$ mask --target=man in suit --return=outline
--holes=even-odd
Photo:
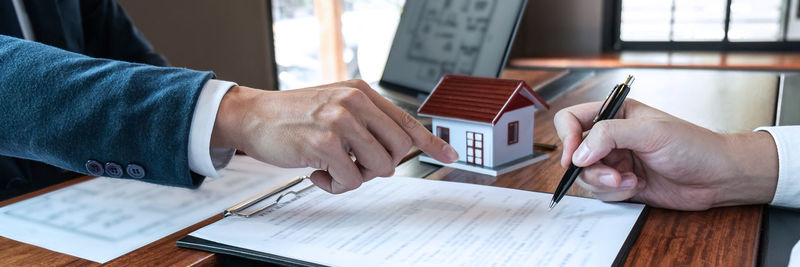
[[[361,81],[350,81],[286,92],[271,92],[239,86],[232,82],[216,80],[213,73],[166,67],[166,61],[155,52],[136,29],[120,6],[112,0],[88,0],[40,1],[0,0],[0,113],[0,155],[5,155],[0,164],[0,197],[6,197],[68,178],[59,170],[32,161],[42,162],[77,173],[134,179],[162,184],[191,187],[199,186],[205,176],[213,176],[229,162],[235,150],[239,149],[260,160],[283,167],[313,167],[312,182],[330,192],[339,193],[356,188],[362,183],[378,176],[388,176],[413,144],[445,163],[455,160],[458,156],[449,145],[428,132],[412,117],[389,103]]]

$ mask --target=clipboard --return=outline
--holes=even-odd
[[[176,242],[176,246],[185,248],[205,251],[263,262],[288,266],[326,266],[315,263],[263,252],[248,249],[216,242],[192,236],[187,236]],[[623,266],[632,247],[639,235],[650,209],[647,205],[638,219],[611,266]]]
[[[237,257],[263,262],[287,266],[326,266],[315,263],[263,252],[248,249],[216,242],[192,236],[187,236],[176,242],[176,246],[184,248],[193,249]]]
[[[310,181],[310,176],[307,175],[294,178],[269,190],[265,191],[226,209],[223,212],[223,217],[241,217],[248,218],[272,207],[274,207],[287,197],[291,196],[295,196],[313,187],[313,184],[301,185],[303,182]],[[189,235],[176,242],[176,246],[180,247],[205,251],[238,257],[257,261],[290,266],[326,266],[318,264],[273,254],[242,248],[212,241],[196,237]],[[264,206],[258,207],[252,210],[247,209],[277,195],[276,199]]]
[[[279,211],[292,204],[296,200],[303,201],[308,194],[315,194],[313,198],[319,198],[318,191],[308,189],[312,187],[308,177],[298,177],[273,188],[272,190],[256,195],[229,208],[224,211],[225,216],[229,219],[248,221],[253,220],[263,220],[272,214],[272,210]],[[261,250],[250,247],[224,242],[225,238],[219,239],[193,235],[189,235],[178,241],[176,246],[218,253],[222,255],[238,257],[258,261],[291,266],[319,266],[324,263],[306,257],[286,254],[269,249]],[[650,208],[644,205],[632,222],[631,229],[620,242],[621,248],[612,255],[613,262],[608,262],[612,266],[621,266],[625,261],[632,245],[637,238]],[[247,232],[242,232],[243,228],[234,227],[229,231],[240,231],[233,236],[220,232],[223,236],[229,236],[228,238],[249,238]],[[393,180],[382,180],[385,187],[393,187],[402,185],[403,183],[398,184]],[[414,195],[410,193],[418,191],[403,191],[403,195]],[[440,181],[430,181],[424,183],[451,183]],[[430,191],[419,192],[424,195],[429,195]],[[452,183],[448,188],[458,185],[460,183]],[[416,181],[429,181],[424,179],[412,179]],[[419,186],[418,182],[408,183]],[[453,192],[459,192],[456,188]],[[292,195],[296,198],[288,198]]]

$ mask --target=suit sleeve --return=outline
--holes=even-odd
[[[148,182],[196,188],[202,181],[203,177],[191,173],[188,164],[188,137],[193,112],[200,90],[209,79],[213,78],[213,73],[177,68],[156,67],[148,65],[94,58],[61,50],[56,48],[7,36],[0,35],[0,125],[0,154],[39,161],[88,175],[89,162],[98,162],[105,166],[110,162],[123,168],[122,178],[136,178]],[[125,166],[140,166],[142,172],[132,176]]]
[[[167,66],[168,62],[165,58],[155,52],[150,44],[134,25],[129,17],[121,6],[113,0],[82,0],[80,4],[83,30],[86,50],[89,56],[112,59],[158,66]]]

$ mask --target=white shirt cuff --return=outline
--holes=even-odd
[[[800,267],[800,242],[798,242],[792,249],[788,265],[788,267]]]
[[[779,169],[778,181],[775,195],[770,205],[794,208],[800,208],[800,126],[782,126],[778,127],[759,127],[755,131],[765,131],[771,134],[776,144],[778,153]]]
[[[232,148],[210,148],[210,140],[217,113],[222,99],[229,89],[237,84],[230,82],[211,79],[205,84],[200,93],[194,111],[191,123],[188,144],[188,157],[190,170],[198,174],[208,177],[217,178],[217,171],[227,166],[235,154],[236,150]]]

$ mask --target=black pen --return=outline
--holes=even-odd
[[[630,90],[634,79],[633,75],[628,75],[627,79],[621,84],[616,85],[612,90],[602,105],[592,123],[596,123],[600,121],[613,118],[621,106]],[[566,194],[566,193],[582,170],[582,167],[578,167],[571,163],[570,166],[562,178],[555,191],[549,206],[552,210]]]

